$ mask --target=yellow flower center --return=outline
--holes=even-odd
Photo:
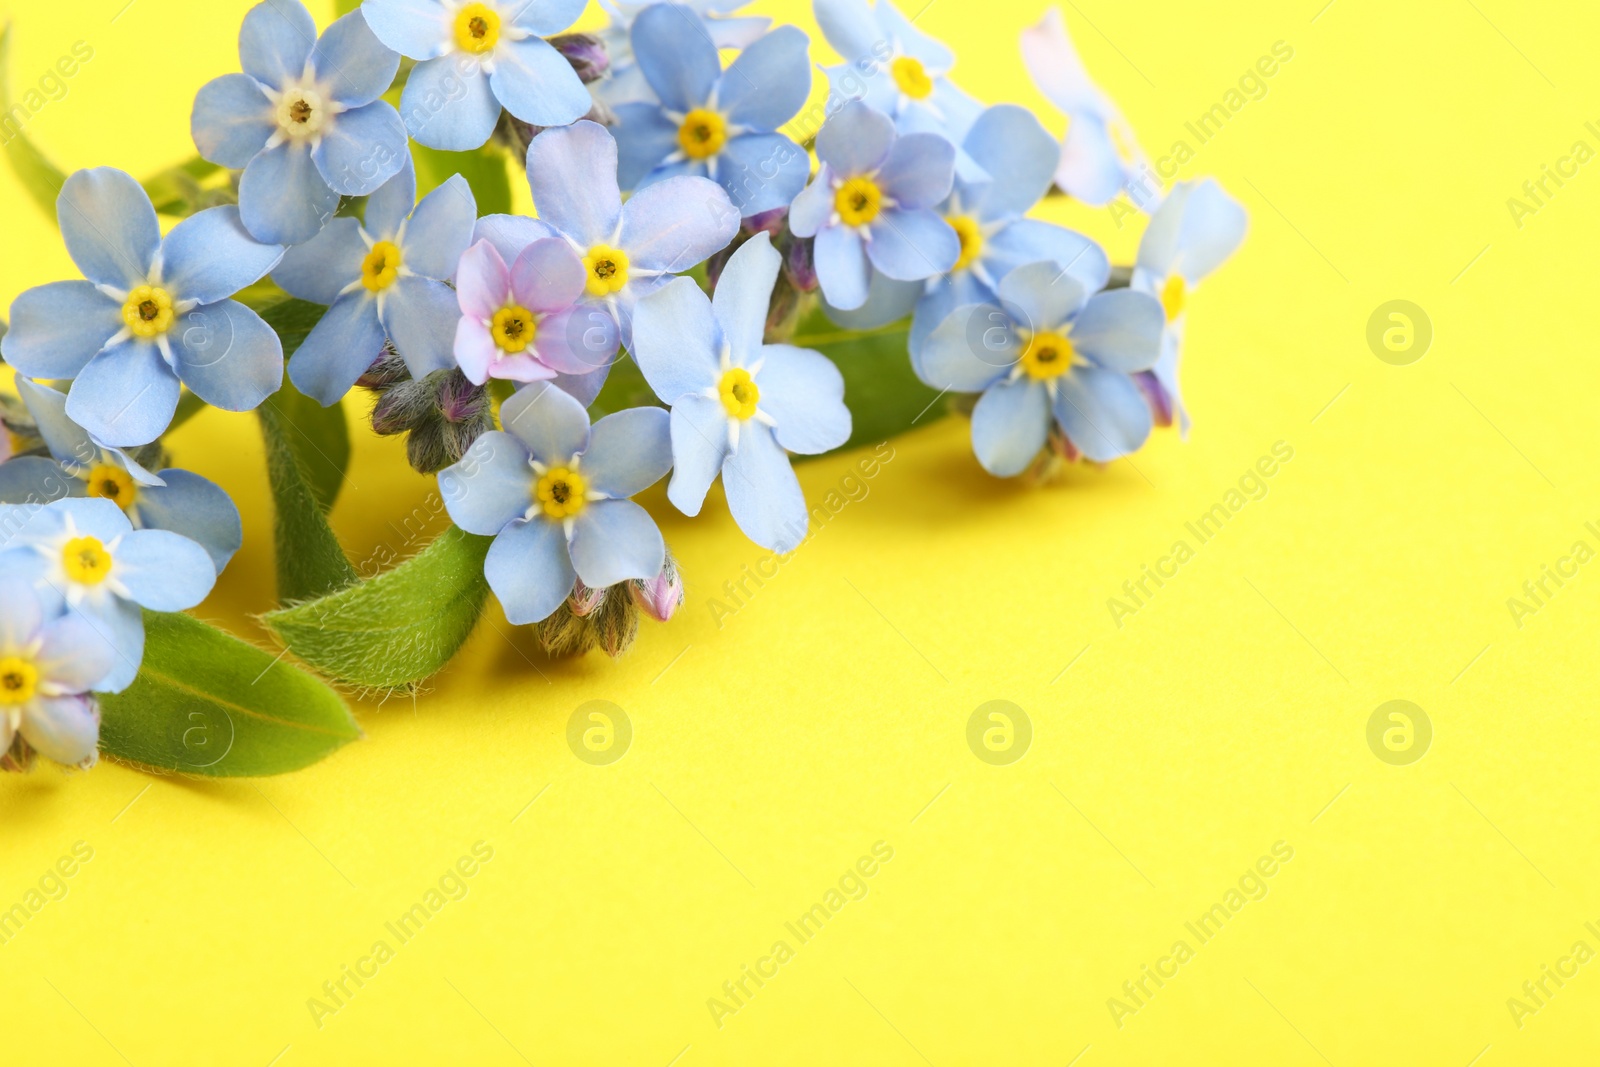
[[[397,280],[402,261],[401,250],[394,244],[387,241],[378,241],[373,246],[362,263],[362,283],[366,289],[372,292],[378,292],[388,288]]]
[[[629,281],[629,258],[623,251],[604,245],[595,245],[583,259],[586,272],[586,289],[589,294],[597,297],[604,296],[620,291]]]
[[[1173,274],[1166,282],[1161,292],[1160,299],[1169,322],[1176,320],[1183,312],[1186,304],[1186,284],[1184,278],[1178,274]]]
[[[891,66],[892,76],[903,94],[919,100],[925,99],[932,94],[934,86],[922,63],[913,57],[903,56],[894,60]]]
[[[75,584],[88,585],[98,585],[108,577],[113,565],[112,557],[101,541],[94,537],[85,535],[68,541],[62,549],[62,564],[68,579]]]
[[[274,116],[280,131],[290,140],[304,140],[321,135],[328,112],[320,95],[310,88],[293,88],[284,92],[278,101]]]
[[[984,239],[981,227],[977,220],[968,216],[949,216],[946,221],[956,232],[960,240],[961,248],[960,254],[952,271],[966,270],[981,255],[984,248]]]
[[[1035,380],[1046,380],[1056,378],[1070,370],[1075,360],[1075,352],[1069,340],[1064,336],[1054,332],[1045,331],[1032,335],[1020,359],[1020,363],[1026,373]]]
[[[855,227],[869,224],[877,217],[882,208],[883,194],[879,186],[869,177],[859,176],[844,180],[836,190],[835,205],[843,223],[848,226]]]
[[[576,515],[586,507],[586,482],[578,472],[565,467],[556,467],[549,470],[535,482],[533,496],[535,501],[550,519],[560,520]]]
[[[169,293],[160,287],[142,285],[136,287],[129,292],[122,309],[122,319],[133,335],[142,338],[152,338],[166,333],[174,321],[173,301]]]
[[[508,305],[495,313],[491,325],[491,334],[496,344],[502,351],[513,354],[523,352],[535,341],[537,334],[537,321],[532,312],[518,305]]]
[[[457,13],[454,25],[454,36],[459,49],[470,53],[479,54],[491,51],[498,43],[501,26],[501,19],[498,13],[483,3],[469,3]]]
[[[38,675],[37,669],[32,663],[14,656],[0,657],[0,706],[23,704],[33,699],[37,691]]]
[[[137,496],[137,488],[131,474],[119,467],[108,464],[99,464],[92,468],[87,479],[87,492],[90,497],[108,499],[125,510],[133,504]]]
[[[721,115],[713,111],[702,109],[689,111],[678,133],[679,145],[690,159],[703,160],[716,155],[721,151],[728,139],[727,123]]]
[[[747,420],[755,414],[759,402],[760,390],[747,370],[735,366],[724,373],[719,384],[719,395],[724,408],[729,416],[743,420]]]

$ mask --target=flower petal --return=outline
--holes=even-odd
[[[328,26],[319,39],[310,57],[310,63],[320,84],[331,87],[333,101],[347,108],[360,108],[378,99],[390,86],[398,70],[400,55],[379,40],[360,11],[351,11]]]
[[[0,613],[0,654],[13,654],[32,642],[46,619],[44,608],[32,583],[20,570],[4,569],[0,571],[0,603],[6,604],[6,610]],[[5,527],[12,526],[9,520]]]
[[[721,472],[728,453],[728,416],[720,402],[703,395],[688,394],[676,399],[671,410],[671,431],[673,470],[668,489],[669,500],[686,516],[698,515],[710,486]]]
[[[412,70],[401,96],[400,111],[411,137],[427,147],[448,151],[471,151],[484,145],[492,134],[502,110],[488,75],[477,62],[461,55],[445,55],[419,62]]]
[[[83,495],[84,483],[67,472],[58,461],[40,456],[15,456],[0,465],[0,505],[36,505],[51,502],[69,495]],[[4,548],[4,542],[0,540],[0,548]]]
[[[858,308],[845,311],[824,301],[823,309],[830,321],[848,330],[874,330],[907,317],[917,307],[919,298],[929,283],[924,280],[908,282],[891,279],[879,272],[872,270],[867,301]]]
[[[723,481],[730,511],[741,530],[758,545],[780,554],[794,550],[805,537],[809,519],[803,494],[788,458],[767,426],[751,421],[742,426],[737,447],[727,460]]]
[[[237,206],[227,205],[201,211],[181,221],[169,233],[162,244],[163,284],[175,299],[209,304],[226,299],[257,281],[275,267],[284,255],[283,245],[257,243],[244,227]]]
[[[232,299],[196,308],[184,316],[183,330],[172,333],[172,348],[178,376],[189,389],[212,406],[229,411],[252,411],[282,386],[284,367],[282,345],[277,333],[250,308]]]
[[[262,149],[276,129],[272,105],[253,78],[241,73],[224,75],[204,85],[196,96],[191,115],[191,134],[202,157],[216,164],[233,169],[242,169]]]
[[[1015,105],[998,105],[984,111],[967,134],[962,147],[992,178],[977,196],[978,217],[984,222],[1025,214],[1044,196],[1051,186],[1060,157],[1059,145],[1031,112]]]
[[[501,422],[505,431],[513,435],[525,445],[534,459],[547,466],[563,465],[587,450],[590,442],[590,422],[583,405],[568,394],[546,382],[537,382],[519,389],[501,407]]]
[[[634,269],[680,272],[689,270],[725,247],[739,231],[740,216],[721,187],[708,179],[684,176],[671,178],[639,191],[622,208],[619,246],[630,256]]]
[[[616,321],[598,305],[586,303],[548,316],[539,323],[539,332],[534,348],[539,361],[563,375],[587,376],[608,369],[616,359],[619,346],[619,330]]]
[[[807,100],[812,85],[808,53],[809,41],[805,33],[793,26],[781,26],[749,45],[721,77],[717,94],[719,106],[731,122],[754,130],[771,133],[795,116]]]
[[[406,129],[395,109],[385,101],[377,101],[342,113],[326,126],[319,143],[311,155],[321,176],[335,192],[345,196],[361,196],[371,194],[409,163]]]
[[[954,182],[955,145],[940,135],[928,133],[912,133],[898,138],[878,174],[878,182],[905,210],[934,207],[949,197]]]
[[[717,162],[717,180],[741,216],[746,217],[780,208],[791,203],[802,190],[810,174],[810,160],[808,154],[785,135],[768,133],[739,136],[728,142]]]
[[[495,63],[490,82],[496,96],[507,111],[523,122],[541,126],[563,126],[579,120],[593,108],[593,101],[582,81],[565,57],[541,37],[531,36],[519,41],[504,43],[496,52]]]
[[[1082,283],[1052,262],[1040,262],[1026,265],[1010,272],[1001,282],[999,295],[1006,309],[1024,330],[1031,332],[1057,329],[1081,310],[1088,298]]]
[[[1073,116],[1085,114],[1106,116],[1111,108],[1104,95],[1090,78],[1067,32],[1061,12],[1058,8],[1051,8],[1037,25],[1024,32],[1021,43],[1024,62],[1037,85],[1057,108]]]
[[[0,355],[21,374],[40,379],[61,380],[74,378],[123,326],[120,305],[87,281],[61,281],[25,290],[11,305],[9,331],[0,338]]]
[[[219,575],[242,545],[242,529],[239,511],[226,492],[214,483],[194,473],[179,469],[166,469],[160,473],[165,485],[141,488],[134,506],[143,528],[171,531],[198,543],[210,556],[216,571]]]
[[[1067,228],[1037,220],[1024,218],[1010,222],[994,233],[986,241],[980,262],[988,274],[996,283],[1017,268],[1032,263],[1052,261],[1081,283],[1086,293],[1094,293],[1104,288],[1110,273],[1110,261],[1104,250],[1092,240]]]
[[[820,352],[787,345],[774,344],[762,348],[762,364],[754,379],[760,391],[759,408],[774,419],[773,432],[779,444],[789,451],[804,454],[819,454],[841,446],[850,438],[852,417],[844,402],[844,379],[835,364]]]
[[[387,336],[378,318],[375,301],[364,292],[350,294],[335,301],[288,361],[288,376],[299,392],[328,407],[339,401],[382,352]]]
[[[718,52],[701,19],[683,6],[674,4],[654,4],[642,11],[634,21],[631,34],[635,58],[647,81],[665,106],[678,113],[704,106],[723,71]]]
[[[246,13],[238,36],[242,71],[257,81],[276,90],[300,78],[318,40],[315,24],[305,7],[297,0],[263,0]]]
[[[86,693],[115,666],[116,652],[81,616],[67,615],[44,626],[40,635],[41,644],[34,660],[44,680],[66,693],[77,694]]]
[[[333,217],[339,205],[340,196],[325,181],[312,159],[312,153],[304,147],[285,142],[254,157],[246,167],[240,180],[239,207],[245,228],[259,241],[288,246],[308,241]]]
[[[1090,298],[1073,322],[1070,337],[1074,348],[1104,368],[1126,374],[1152,369],[1159,358],[1166,321],[1160,302],[1148,294],[1125,288],[1100,292]]]
[[[126,448],[154,441],[170,424],[180,394],[179,380],[165,362],[156,344],[132,340],[106,349],[91,359],[74,381],[68,397],[67,414],[94,437],[107,444]]]
[[[1140,247],[1138,266],[1164,277],[1175,271],[1192,284],[1210,274],[1238,248],[1247,230],[1247,215],[1241,205],[1226,194],[1214,180],[1206,179],[1190,187],[1175,188],[1153,217]],[[1177,226],[1170,225],[1167,220],[1173,213],[1178,216]],[[1169,244],[1161,239],[1170,230],[1174,231]]]
[[[551,384],[572,396],[586,407],[594,403],[609,376],[610,364],[607,365],[583,375],[559,374],[551,380]]]
[[[216,569],[207,551],[187,537],[165,530],[135,530],[125,536],[115,550],[114,572],[133,600],[149,610],[170,612],[185,610],[196,606],[208,595],[216,580]]]
[[[825,165],[816,178],[797,195],[791,205],[789,223],[791,231],[798,237],[813,237],[828,223],[835,209],[835,192],[833,188],[829,169]]]
[[[492,214],[478,219],[474,229],[472,242],[487,240],[493,244],[505,263],[513,263],[523,250],[535,240],[559,236],[556,231],[543,221],[516,215]]]
[[[910,352],[915,367],[930,335],[956,309],[964,306],[996,303],[996,295],[969,270],[962,270],[926,283],[890,283],[901,287],[914,287],[922,294],[919,299],[914,296],[915,312],[909,339]]]
[[[879,0],[874,9],[878,20],[886,35],[898,45],[900,49],[936,72],[946,72],[954,65],[955,56],[948,47],[918,29],[888,0]]]
[[[639,301],[635,310],[633,355],[651,388],[667,405],[676,405],[682,396],[702,393],[718,384],[721,337],[711,302],[692,279],[679,278]]]
[[[369,196],[361,226],[372,239],[393,241],[397,239],[400,229],[416,207],[416,175],[414,166],[407,156],[400,170]],[[363,256],[366,250],[364,240],[362,244]]]
[[[972,436],[974,451],[984,468],[998,477],[1012,477],[1024,471],[1046,443],[1050,416],[1049,397],[1043,385],[1024,377],[1013,381],[996,383],[984,392],[973,411]]]
[[[383,305],[380,318],[385,331],[413,377],[419,380],[436,370],[445,369],[454,365],[454,343],[457,323],[461,315],[454,291],[441,282],[418,276],[401,277],[394,285]]]
[[[58,221],[69,255],[89,281],[125,290],[144,283],[160,244],[160,232],[156,214],[144,189],[125,172],[106,167],[78,171],[66,179],[57,200]]]
[[[782,265],[782,257],[772,246],[770,236],[763,231],[738,249],[730,259],[722,273],[712,297],[712,310],[736,366],[750,367],[761,355],[771,297]]]
[[[561,33],[573,24],[583,12],[587,0],[522,0],[510,17],[510,22],[516,27],[536,36],[545,37]]]
[[[672,465],[670,418],[667,410],[653,406],[627,409],[604,417],[594,424],[588,449],[583,453],[581,470],[591,489],[613,498],[624,499],[638,494],[665,477]]]
[[[472,320],[488,320],[511,298],[511,283],[510,270],[493,244],[487,241],[478,241],[470,246],[461,256],[457,271],[456,294],[462,314]]]
[[[959,307],[945,318],[930,334],[912,364],[919,378],[933,388],[964,393],[981,392],[1010,372],[1018,357],[1018,342],[1013,321],[998,307],[984,304]]]
[[[814,0],[814,13],[826,40],[848,63],[876,55],[876,51],[889,45],[881,26],[864,0]]]
[[[618,121],[614,128],[619,154],[618,182],[623,188],[632,189],[638,186],[669,156],[681,150],[678,139],[679,125],[664,115],[661,106],[651,103],[636,102],[619,105],[614,110]]]
[[[112,600],[96,611],[86,605],[73,611],[73,615],[88,623],[101,643],[113,652],[112,668],[91,687],[98,692],[119,692],[127,688],[135,679],[143,657],[145,638],[142,613],[136,602],[120,600]]]
[[[1137,451],[1149,437],[1153,426],[1152,411],[1137,386],[1126,375],[1091,367],[1079,367],[1059,379],[1054,407],[1056,419],[1073,445],[1089,459],[1096,462],[1108,462]]]
[[[841,176],[848,177],[873,172],[883,165],[895,144],[896,137],[893,120],[859,101],[847,104],[828,120],[816,137],[816,150],[819,159],[830,166]]]
[[[541,239],[530,244],[518,255],[509,272],[511,291],[518,303],[535,312],[549,314],[571,308],[584,293],[585,282],[584,267],[568,243],[559,239]]]
[[[941,216],[930,210],[886,211],[871,226],[872,240],[866,244],[867,256],[878,270],[895,280],[912,281],[927,278],[950,271],[959,257],[961,248],[960,240],[953,228]]]
[[[585,248],[610,240],[617,228],[622,209],[616,178],[618,159],[616,142],[604,127],[585,119],[565,127],[547,130],[531,141],[525,164],[535,205],[541,219]]]
[[[1098,207],[1110,202],[1123,189],[1128,177],[1128,169],[1123,162],[1105,120],[1093,115],[1076,115],[1072,117],[1056,175],[1056,183],[1069,194],[1089,205]]]
[[[484,536],[495,536],[510,523],[524,515],[532,502],[531,492],[534,476],[526,447],[513,435],[500,431],[489,431],[479,436],[457,463],[438,472],[439,493],[453,522],[467,532]]]
[[[814,254],[816,271],[822,293],[828,304],[846,311],[857,309],[865,304],[869,296],[872,272],[865,244],[856,230],[843,226],[828,226],[817,233]]]
[[[359,10],[373,32],[383,44],[408,57],[418,60],[430,60],[444,54],[451,45],[450,11],[436,0],[366,0]]]
[[[354,218],[335,218],[309,241],[289,248],[271,274],[273,281],[295,297],[326,305],[334,303],[344,288],[359,278],[367,248],[360,235],[360,225]]]
[[[592,501],[576,518],[570,546],[572,563],[579,578],[590,588],[602,589],[630,579],[647,580],[659,575],[665,560],[665,546],[659,529],[646,511],[630,499]]]
[[[47,758],[68,766],[76,766],[96,755],[100,724],[99,706],[90,698],[78,695],[55,697],[37,697],[26,706],[28,712],[23,716],[19,731],[30,746]]]
[[[462,255],[470,244],[477,216],[475,199],[469,185],[461,175],[456,174],[426,195],[417,205],[406,226],[402,250],[405,266],[418,275],[442,281],[453,277]]]
[[[576,578],[562,525],[539,518],[515,521],[496,537],[485,561],[485,577],[501,604],[509,623],[516,625],[531,624],[549,617],[572,592]]]
[[[18,394],[35,423],[38,435],[44,442],[51,455],[65,465],[82,467],[99,461],[103,451],[86,432],[66,415],[66,394],[19,375],[14,383]]]

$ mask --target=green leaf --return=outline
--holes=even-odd
[[[274,775],[297,770],[321,760],[362,735],[343,700],[331,687],[296,667],[188,615],[145,612],[146,645],[143,663],[135,682],[123,693],[100,696],[102,719],[100,747],[108,756],[149,767],[208,776],[239,777]]]
[[[67,176],[39,151],[23,131],[29,116],[26,108],[20,105],[13,107],[9,89],[10,71],[10,43],[11,27],[8,23],[0,29],[0,141],[8,161],[21,184],[52,222],[57,218],[56,199]]]
[[[266,447],[269,479],[274,497],[276,562],[279,603],[288,603],[315,598],[356,582],[358,577],[332,531],[296,449],[289,441],[297,429],[277,405],[282,392],[264,402],[258,411]]]
[[[488,591],[482,568],[492,539],[468,534],[452,526],[418,555],[383,574],[321,598],[267,613],[260,621],[300,659],[329,677],[352,685],[386,690],[411,687],[440,670],[467,639],[482,611]]]
[[[806,317],[790,344],[823,352],[838,366],[845,379],[845,402],[852,412],[853,432],[843,450],[869,443],[880,442],[937,418],[943,413],[933,406],[941,394],[920,381],[912,369],[909,354],[910,321],[904,321],[867,333],[839,330],[819,308]]]
[[[308,480],[313,494],[325,512],[331,509],[343,484],[351,450],[349,431],[342,403],[326,408],[302,394],[286,381],[282,389],[269,400],[289,427],[288,442]],[[262,317],[281,337],[286,358],[294,353],[326,310],[323,306],[300,300],[287,300],[262,311]]]
[[[205,193],[200,184],[202,180],[218,172],[221,168],[215,164],[196,156],[146,179],[141,183],[157,212],[161,214],[188,216],[204,206]]]
[[[506,154],[492,144],[470,152],[446,152],[412,144],[413,159],[416,163],[419,199],[459,172],[473,191],[478,216],[508,213],[512,211],[511,188]]]

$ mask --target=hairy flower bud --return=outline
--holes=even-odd
[[[813,238],[796,238],[789,247],[785,259],[785,273],[794,288],[802,293],[815,292],[819,285],[815,267]]]
[[[645,581],[636,580],[629,583],[631,594],[638,607],[658,622],[668,622],[685,600],[685,592],[682,578],[675,559],[668,549],[662,570],[656,577]]]
[[[569,33],[550,38],[548,42],[565,57],[584,83],[594,83],[610,71],[611,61],[604,43],[599,37],[584,33]]]
[[[407,452],[410,463],[419,473],[432,474],[460,460],[472,443],[483,433],[493,428],[493,416],[488,389],[472,384],[459,369],[453,368],[433,372],[421,381],[395,377],[400,371],[385,357],[374,363],[362,380],[378,393],[370,416],[374,432],[384,436],[407,434]]]
[[[552,656],[561,657],[582,655],[594,647],[595,637],[592,625],[588,619],[574,614],[567,602],[563,602],[551,616],[536,624],[535,629],[537,637],[545,651]]]
[[[606,596],[606,588],[596,589],[586,586],[579,578],[567,602],[567,606],[572,613],[581,618],[585,618],[593,614],[600,606]]]
[[[615,659],[630,647],[637,635],[639,622],[639,612],[624,583],[610,588],[600,606],[590,618],[596,641],[607,654]]]

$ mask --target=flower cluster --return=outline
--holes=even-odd
[[[643,613],[665,622],[683,600],[683,578],[654,518],[633,499],[665,479],[665,502],[696,517],[719,478],[732,520],[757,545],[784,554],[804,543],[810,513],[791,459],[844,447],[857,426],[829,343],[799,344],[798,323],[824,315],[852,343],[902,320],[910,368],[933,391],[971,394],[971,445],[982,468],[999,477],[1117,459],[1142,448],[1156,426],[1190,426],[1177,381],[1187,295],[1242,242],[1245,212],[1212,181],[1176,183],[1154,207],[1135,264],[1119,269],[1088,236],[1029,215],[1050,196],[1104,206],[1145,171],[1127,124],[1077,59],[1058,11],[1022,35],[1022,59],[1068,123],[1061,143],[1025,108],[982,104],[954,83],[956,55],[885,0],[814,0],[817,21],[840,63],[826,67],[828,95],[812,108],[812,43],[801,29],[738,13],[748,0],[603,0],[611,24],[597,35],[568,33],[585,0],[367,0],[320,33],[300,0],[263,0],[243,17],[239,69],[201,87],[190,122],[199,157],[227,180],[185,209],[165,233],[146,189],[118,169],[79,170],[60,189],[57,222],[82,279],[45,284],[17,298],[0,352],[17,373],[17,399],[0,398],[0,751],[79,764],[94,758],[98,694],[132,684],[143,654],[143,614],[195,607],[242,543],[239,513],[219,486],[167,463],[163,434],[199,406],[249,412],[283,388],[332,408],[358,388],[373,394],[372,429],[405,436],[412,466],[436,479],[448,515],[464,533],[490,539],[482,576],[512,623],[533,625],[552,651],[623,650]],[[482,172],[512,165],[526,176],[536,218],[489,209]],[[314,319],[289,345],[262,316],[292,301]],[[461,173],[436,181],[438,160],[459,160]]]

